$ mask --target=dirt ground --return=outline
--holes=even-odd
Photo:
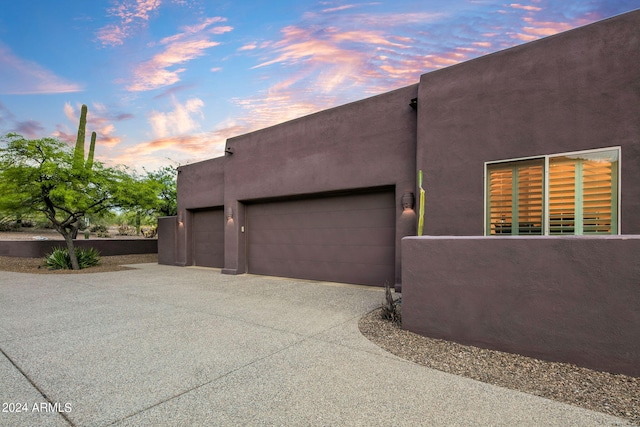
[[[44,263],[44,258],[30,258],[4,257],[0,256],[0,271],[7,271],[42,274],[83,274],[112,271],[124,270],[129,268],[122,266],[127,264],[150,263],[157,263],[157,254],[136,254],[135,255],[105,256],[101,257],[100,263],[96,266],[77,271],[67,270],[48,270]],[[10,232],[0,232],[0,240],[50,240],[63,241],[62,236],[54,230],[46,229],[21,229],[20,231]],[[145,238],[142,236],[117,236],[117,230],[110,230],[111,237],[116,239],[121,238],[129,239],[136,238]],[[89,239],[101,240],[93,232]]]
[[[143,263],[157,263],[157,254],[133,254],[135,255],[104,256],[100,258],[100,263],[96,266],[76,271],[70,270],[48,270],[44,263],[44,258],[34,258],[0,257],[0,271],[9,271],[25,273],[48,274],[84,274],[101,272],[116,271],[130,269],[127,267],[123,267],[123,265]]]

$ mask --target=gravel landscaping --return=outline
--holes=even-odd
[[[626,419],[640,426],[640,378],[591,370],[566,363],[549,362],[514,354],[463,345],[448,341],[424,337],[402,329],[396,324],[382,319],[380,308],[364,316],[358,324],[362,334],[377,345],[399,357],[433,369],[532,394]]]

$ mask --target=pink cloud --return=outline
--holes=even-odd
[[[10,49],[0,42],[0,94],[24,95],[25,94],[48,94],[78,92],[85,90],[80,84],[69,82],[35,62],[26,60],[15,55]]]
[[[568,30],[586,22],[580,20],[575,23],[562,22],[542,21],[537,21],[530,17],[526,17],[522,19],[530,25],[523,27],[524,32],[535,35],[542,36],[548,36],[556,34]]]
[[[524,5],[519,4],[515,3],[517,4],[510,4],[509,6],[513,8],[530,11],[540,11],[543,9],[542,8],[534,6]]]
[[[97,39],[101,42],[103,46],[114,46],[123,44],[125,40],[133,34],[136,28],[148,21],[150,17],[150,13],[159,8],[161,4],[161,0],[137,0],[133,1],[127,0],[123,0],[111,8],[107,10],[108,16],[120,19],[119,23],[107,25],[97,31]]]
[[[147,61],[141,63],[134,70],[132,82],[127,86],[128,90],[134,92],[147,91],[174,84],[180,81],[180,75],[187,68],[171,68],[177,65],[186,63],[204,55],[206,50],[219,45],[220,43],[210,40],[204,33],[211,24],[224,21],[226,18],[217,17],[208,18],[198,25],[183,28],[183,32],[161,39],[160,44],[166,46],[163,51],[157,54]],[[231,31],[233,27],[224,27],[225,31]]]
[[[251,42],[251,43],[246,44],[237,49],[239,50],[237,51],[247,51],[254,50],[258,47],[256,43],[255,42]]]
[[[178,103],[175,99],[173,100],[174,110],[169,112],[164,112],[152,111],[149,115],[149,119],[154,135],[159,138],[163,138],[175,135],[182,135],[193,131],[200,127],[193,116],[198,116],[202,117],[202,110],[204,103],[199,98],[193,98],[188,100],[183,104]]]
[[[44,130],[44,128],[39,122],[32,120],[28,120],[26,121],[20,121],[15,124],[15,131],[19,134],[27,137],[28,138],[35,139],[41,137]]]
[[[527,42],[535,40],[539,38],[539,36],[528,34],[521,33],[517,33],[513,35],[513,37],[525,42]]]
[[[161,158],[170,159],[178,163],[183,164],[219,156],[223,154],[225,143],[228,138],[248,132],[247,126],[231,122],[223,124],[219,129],[190,135],[182,135],[155,139],[143,142],[115,151],[109,151],[108,155],[99,159],[113,165],[118,164],[129,164],[132,157],[138,159],[138,163],[149,169],[157,168],[166,164]]]
[[[226,22],[227,20],[226,18],[217,16],[218,17],[211,17],[204,19],[201,23],[191,26],[186,26],[182,28],[185,34],[191,34],[198,33],[205,30],[210,26],[217,23]]]
[[[322,12],[324,13],[328,13],[346,10],[349,9],[356,7],[356,5],[342,5],[344,6],[340,6],[331,8],[323,9]]]
[[[218,35],[230,32],[234,29],[232,26],[217,26],[219,27],[215,27],[208,31],[212,34],[217,35]]]

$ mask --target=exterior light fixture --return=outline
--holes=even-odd
[[[233,211],[231,207],[228,207],[226,212],[226,216],[227,220],[229,220],[233,219]]]
[[[401,200],[401,204],[404,211],[411,210],[415,209],[414,208],[415,202],[415,198],[414,193],[410,192],[409,192],[402,194]]]
[[[183,225],[183,215],[182,211],[179,211],[178,214],[178,226],[182,227]]]

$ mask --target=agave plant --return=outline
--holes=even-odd
[[[52,252],[45,257],[46,267],[53,270],[62,269],[68,269],[71,264],[69,254],[67,249],[59,248],[54,248]]]
[[[390,321],[394,323],[401,324],[401,308],[399,302],[401,300],[395,300],[392,295],[389,283],[387,281],[385,284],[385,301],[381,305],[381,315],[382,319]]]
[[[81,269],[97,265],[100,260],[100,256],[99,251],[92,247],[88,247],[90,248],[84,249],[80,248],[77,252],[78,256],[78,262]]]
[[[54,248],[52,252],[46,256],[45,260],[47,268],[56,270],[59,269],[72,269],[71,261],[68,250],[65,248]],[[100,260],[99,251],[92,247],[86,249],[78,248],[76,252],[80,269],[86,268],[97,265]]]

